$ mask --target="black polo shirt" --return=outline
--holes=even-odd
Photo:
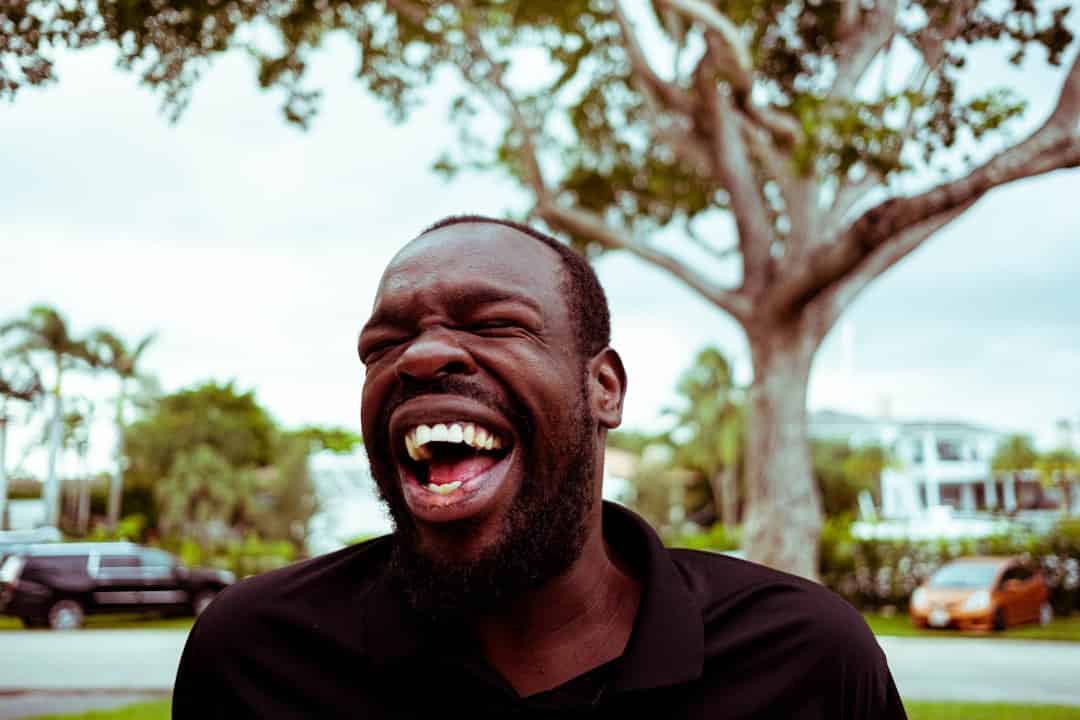
[[[396,594],[383,573],[393,539],[388,536],[248,579],[224,592],[201,616],[188,639],[174,689],[173,716],[176,720],[219,718],[390,718],[567,716],[742,719],[778,718],[894,720],[906,717],[882,651],[859,613],[827,589],[797,577],[719,554],[666,549],[646,522],[621,506],[604,504],[604,538],[632,565],[642,584],[641,606],[624,655],[545,693],[521,699],[465,639],[427,631]]]

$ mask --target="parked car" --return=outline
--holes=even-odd
[[[964,630],[1001,630],[1014,625],[1037,622],[1046,625],[1052,620],[1052,608],[1049,601],[1049,591],[1041,572],[1030,567],[1019,557],[970,557],[957,559],[943,566],[912,594],[909,610],[912,624],[918,627],[952,627]]]
[[[62,533],[54,527],[42,527],[33,529],[17,530],[0,530],[0,565],[5,557],[20,551],[28,545],[32,544],[58,542],[62,541]]]
[[[87,614],[154,611],[199,615],[218,593],[235,580],[232,573],[220,570],[188,568],[169,552],[125,542],[63,543],[28,545],[5,559],[0,567],[0,613],[20,618],[26,627],[50,627],[54,629],[80,628]]]

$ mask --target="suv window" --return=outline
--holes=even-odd
[[[33,556],[28,559],[28,567],[37,570],[45,572],[69,572],[78,571],[86,568],[87,564],[87,557],[83,555],[81,556]]]
[[[153,567],[157,568],[164,567],[171,568],[175,563],[174,557],[167,552],[155,549],[150,549],[142,551],[142,565],[145,567]]]
[[[125,568],[136,568],[140,566],[140,558],[136,555],[105,555],[101,557],[99,567],[102,569]]]
[[[26,565],[22,574],[28,579],[32,580],[61,575],[86,575],[88,556],[80,555],[78,556],[30,556],[26,558]]]

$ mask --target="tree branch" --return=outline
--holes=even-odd
[[[548,197],[549,192],[540,166],[534,138],[536,131],[530,125],[522,113],[517,99],[504,81],[502,65],[494,61],[485,48],[475,26],[466,19],[463,23],[463,29],[473,60],[469,68],[460,68],[467,81],[478,66],[483,68],[482,77],[503,99],[505,103],[503,110],[510,117],[512,125],[521,137],[521,155],[525,168],[526,181],[539,199]],[[457,3],[464,16],[467,4],[462,1]]]
[[[421,6],[407,0],[387,0],[387,5],[392,9],[403,16],[412,24],[418,26],[422,26],[428,15],[427,11]]]
[[[859,18],[860,0],[842,0],[842,4],[840,16],[837,29],[837,35],[843,39],[849,37],[851,33],[855,30]]]
[[[597,215],[581,209],[568,207],[549,202],[538,202],[534,214],[556,229],[579,238],[594,242],[607,249],[625,249],[642,259],[669,272],[741,322],[745,322],[749,316],[751,307],[747,298],[740,292],[719,287],[707,277],[679,259],[652,246],[632,239],[613,230]]]
[[[833,98],[843,98],[851,96],[859,82],[881,50],[888,45],[896,31],[897,0],[878,0],[874,8],[864,20],[861,27],[856,26],[859,2],[848,0],[845,4],[841,21],[841,34],[843,38],[836,55],[836,76],[829,95]]]
[[[753,296],[768,283],[772,243],[775,238],[771,220],[763,198],[757,172],[752,164],[741,133],[741,117],[736,111],[728,93],[722,90],[713,92],[710,105],[711,120],[715,123],[714,138],[717,173],[730,198],[731,209],[735,217],[743,261],[743,289]]]
[[[832,237],[839,231],[852,208],[869,192],[882,181],[880,176],[868,168],[865,176],[859,180],[852,182],[844,182],[840,187],[826,217],[824,224],[825,232],[827,237]]]
[[[626,15],[620,0],[615,0],[613,8],[613,12],[625,42],[625,48],[633,76],[639,81],[645,91],[658,98],[665,105],[683,112],[688,112],[693,104],[685,91],[659,77],[648,62],[631,23]]]
[[[843,312],[872,281],[922,245],[933,234],[968,210],[976,201],[973,201],[935,217],[919,225],[904,231],[891,242],[879,248],[864,259],[856,269],[814,301],[823,305],[825,310],[823,317],[827,318],[827,327],[823,328],[821,338]]]
[[[709,151],[698,139],[686,131],[685,125],[680,127],[678,121],[687,119],[693,110],[693,99],[685,90],[665,81],[656,74],[648,62],[620,2],[614,4],[614,13],[624,38],[628,59],[630,63],[632,80],[641,92],[650,117],[650,126],[655,139],[672,150],[680,160],[693,168],[702,176],[709,175],[712,163]],[[673,118],[665,114],[667,110],[674,110],[681,116]]]
[[[715,247],[709,243],[694,230],[691,219],[686,217],[684,227],[687,235],[698,247],[716,261],[725,261],[731,259],[739,254],[739,248],[737,243],[734,245],[721,250]]]
[[[1000,153],[964,177],[938,186],[915,196],[892,198],[869,210],[849,226],[835,243],[820,248],[801,266],[780,281],[769,295],[765,312],[780,315],[796,312],[801,306],[852,272],[869,256],[884,245],[895,242],[905,232],[961,208],[967,208],[992,189],[1011,182],[1060,169],[1080,167],[1080,133],[1076,130],[1080,116],[1080,55],[1067,74],[1057,105],[1047,121],[1027,139]]]
[[[691,19],[704,24],[706,35],[713,37],[720,54],[715,58],[718,69],[738,93],[749,93],[752,85],[752,59],[750,51],[737,26],[728,18],[711,4],[702,0],[660,0],[661,4],[665,5],[682,13]]]

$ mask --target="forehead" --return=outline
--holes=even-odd
[[[457,223],[423,235],[408,244],[392,260],[383,274],[376,299],[376,306],[392,299],[410,300],[409,295],[452,294],[468,289],[477,290],[486,288],[491,293],[530,300],[548,313],[554,312],[554,308],[563,306],[561,257],[554,250],[543,243],[512,228],[492,223]]]

